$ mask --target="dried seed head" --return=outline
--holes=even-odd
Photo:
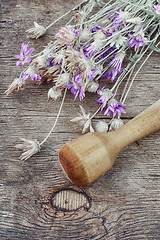
[[[56,35],[55,38],[59,40],[60,42],[60,47],[64,46],[64,45],[72,43],[75,37],[73,30],[72,32],[72,27],[68,25],[68,26],[61,27],[61,28]]]
[[[100,121],[102,120],[98,121],[95,127],[96,132],[107,132],[108,130],[108,124],[104,121]]]
[[[38,68],[47,67],[49,60],[49,58],[48,57],[44,55],[41,55],[37,57],[32,61],[33,65],[34,63]]]
[[[62,95],[62,94],[61,90],[57,88],[54,86],[53,87],[49,89],[48,94],[48,100],[53,99],[54,101],[61,97]]]
[[[94,132],[94,130],[92,126],[92,122],[90,117],[90,113],[86,113],[84,108],[80,105],[80,107],[82,114],[80,113],[78,113],[79,116],[72,119],[69,121],[75,122],[79,122],[79,125],[83,128],[82,130],[82,134],[86,133],[89,129],[90,132]]]
[[[111,120],[109,131],[110,129],[110,131],[115,130],[123,126],[124,125],[123,121],[119,118],[117,118],[119,119],[115,118]]]
[[[89,81],[87,85],[87,91],[90,92],[94,92],[94,93],[98,90],[99,86],[99,83],[94,81]]]
[[[70,74],[68,73],[63,73],[60,75],[61,76],[57,78],[55,86],[59,88],[64,88],[69,84],[70,78]]]
[[[142,23],[142,19],[139,17],[134,17],[136,18],[127,19],[126,22],[131,23],[138,25],[141,25]]]
[[[91,33],[89,29],[87,28],[85,28],[82,32],[81,30],[80,37],[80,41],[84,42],[88,40],[89,40],[90,36],[91,38]]]

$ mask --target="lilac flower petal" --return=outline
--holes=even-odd
[[[34,48],[31,48],[27,50],[27,48],[30,46],[27,44],[22,43],[20,53],[20,55],[15,55],[15,58],[18,58],[19,60],[16,64],[17,67],[20,67],[21,64],[24,68],[24,64],[27,63],[31,63],[32,59],[27,59],[27,56],[31,54],[34,50]]]
[[[25,58],[24,63],[31,63],[33,59],[26,59]]]
[[[24,74],[21,79],[23,81],[24,81],[30,77],[30,75],[28,74]]]
[[[110,104],[104,113],[104,115],[110,116],[112,112],[114,118],[115,117],[117,113],[119,117],[120,116],[121,116],[122,113],[126,113],[124,109],[125,108],[126,108],[123,103],[119,102],[114,102]]]
[[[149,44],[147,43],[145,43],[143,37],[143,28],[141,28],[139,32],[140,33],[135,36],[130,34],[127,35],[131,38],[131,39],[128,44],[128,46],[133,47],[134,47],[134,51],[138,51],[137,50],[140,46],[144,46]]]
[[[20,52],[23,52],[24,50],[25,44],[23,43],[22,43]],[[28,44],[26,44],[26,45],[27,45]]]
[[[77,38],[79,34],[79,30],[73,30],[72,28],[73,33],[74,33],[76,38]]]
[[[93,44],[89,44],[88,46],[83,48],[84,55],[88,58],[92,57],[96,52],[95,46]]]
[[[40,81],[41,79],[41,78],[39,74],[35,74],[30,76],[31,78],[31,80]]]
[[[25,53],[25,56],[27,56],[31,54],[35,49],[33,48],[28,49]]]
[[[16,55],[13,57],[20,59],[22,58],[22,55]]]
[[[90,80],[93,80],[96,76],[98,73],[98,69],[92,69],[91,72],[88,73],[88,76]]]
[[[76,100],[77,97],[79,93],[79,91],[78,89],[75,93],[74,101],[75,100]]]
[[[20,60],[16,62],[16,65],[19,69],[20,67],[21,61]]]
[[[80,102],[85,96],[85,94],[83,90],[81,81],[84,79],[80,77],[80,73],[81,72],[77,73],[77,75],[72,78],[72,82],[74,83],[69,84],[66,86],[68,90],[69,88],[71,92],[74,96],[75,95],[74,99],[75,101],[78,95],[79,95]]]

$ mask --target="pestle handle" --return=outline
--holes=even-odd
[[[121,143],[121,148],[123,148],[128,145],[160,129],[160,100],[159,100],[138,115],[127,123],[122,127],[118,129],[114,132],[116,136],[118,142]]]
[[[158,101],[134,118],[122,127],[114,131],[106,133],[89,133],[82,136],[67,143],[60,149],[59,156],[59,160],[62,167],[65,172],[71,181],[77,185],[82,186],[88,185],[104,174],[112,167],[117,156],[122,149],[128,145],[139,139],[160,129],[160,99]]]

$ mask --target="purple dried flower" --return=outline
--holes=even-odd
[[[124,66],[123,68],[122,64],[125,54],[125,52],[121,52],[119,53],[115,56],[115,58],[107,65],[110,67],[109,71],[105,73],[102,77],[106,77],[107,79],[111,79],[112,83],[118,75],[119,74],[121,74],[124,70]]]
[[[119,11],[113,11],[117,14],[113,20],[113,25],[116,31],[116,29],[118,29],[122,24],[124,28],[125,26],[126,28],[126,24],[125,20],[126,20],[130,17],[128,12],[125,12],[121,10],[123,9],[119,9]]]
[[[98,73],[98,69],[92,69],[88,74],[88,78],[91,80],[93,80],[95,78]]]
[[[88,58],[92,57],[96,52],[96,48],[94,44],[92,44],[94,43],[90,44],[86,47],[83,48],[84,55]]]
[[[81,80],[84,80],[80,77],[79,72],[77,75],[72,78],[72,81],[73,83],[67,85],[66,88],[71,90],[71,92],[74,96],[75,95],[74,101],[75,99],[76,101],[77,96],[79,95],[80,102],[85,96],[85,94],[83,90],[83,86],[81,82]]]
[[[101,110],[101,112],[106,105],[108,101],[113,95],[111,91],[112,90],[107,89],[109,88],[105,89],[105,86],[97,90],[97,92],[100,96],[100,97],[97,101],[97,102],[102,103]]]
[[[107,65],[110,67],[114,68],[115,69],[120,73],[121,72],[123,68],[122,64],[125,54],[125,52],[121,52],[119,53],[115,56],[115,58]]]
[[[121,70],[122,71],[118,71],[116,68],[112,68],[112,66],[109,71],[105,73],[102,77],[106,77],[108,80],[111,79],[112,83],[118,75],[119,74],[121,74],[124,70],[123,66]]]
[[[160,5],[154,5],[154,7],[155,8],[151,9],[159,15],[160,15]]]
[[[27,57],[34,51],[34,48],[31,48],[27,50],[28,46],[29,48],[29,43],[25,44],[23,42],[21,47],[20,54],[21,55],[15,55],[15,59],[16,58],[20,59],[16,62],[16,66],[19,68],[21,64],[24,68],[24,64],[27,63],[31,63],[32,61],[32,59],[28,59]]]
[[[131,39],[128,44],[128,46],[134,47],[135,52],[139,47],[139,46],[143,46],[148,45],[147,40],[144,36],[143,28],[141,28],[139,32],[140,33],[135,36],[130,34],[127,35],[131,38]]]
[[[32,79],[30,80],[40,81],[41,79],[40,75],[38,74],[34,66],[30,66],[26,71],[22,77],[21,80],[24,81],[30,77]]]
[[[117,101],[113,99],[112,101],[111,99],[111,103],[104,113],[104,115],[110,116],[111,114],[112,113],[113,113],[113,117],[117,116],[115,115],[118,114],[118,116],[121,116],[122,113],[126,113],[124,109],[125,108],[126,108],[122,102],[117,102]]]

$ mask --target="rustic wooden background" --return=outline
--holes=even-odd
[[[160,238],[160,134],[157,132],[129,146],[119,155],[113,168],[102,177],[88,187],[82,189],[78,188],[69,182],[62,171],[58,161],[58,151],[63,144],[79,136],[79,130],[69,120],[76,116],[79,109],[79,101],[73,102],[72,94],[67,94],[61,115],[55,131],[44,146],[41,152],[25,162],[19,161],[19,153],[14,147],[20,137],[42,140],[54,121],[61,102],[47,102],[47,92],[50,87],[46,85],[37,86],[31,83],[26,86],[25,90],[5,97],[4,92],[12,81],[14,77],[18,76],[18,71],[15,66],[16,59],[12,57],[18,53],[22,42],[27,42],[25,30],[33,26],[33,20],[45,26],[80,2],[79,0],[72,1],[56,0],[0,0],[1,6],[1,36],[0,51],[1,83],[0,87],[1,101],[1,163],[0,186],[1,190],[0,227],[0,240],[30,240],[89,239],[128,240],[135,239],[155,240]],[[160,61],[158,53],[154,53],[137,76],[127,101],[127,113],[123,118],[125,122],[132,118],[159,99],[160,79]],[[31,40],[30,45],[36,48],[38,53],[48,41],[52,39],[59,27],[64,24],[65,18],[49,30],[47,35],[38,40]],[[93,95],[88,93],[86,99],[80,103],[88,111],[97,109],[98,103],[92,103]],[[104,119],[103,114],[98,117]],[[94,120],[95,124],[98,118]]]

